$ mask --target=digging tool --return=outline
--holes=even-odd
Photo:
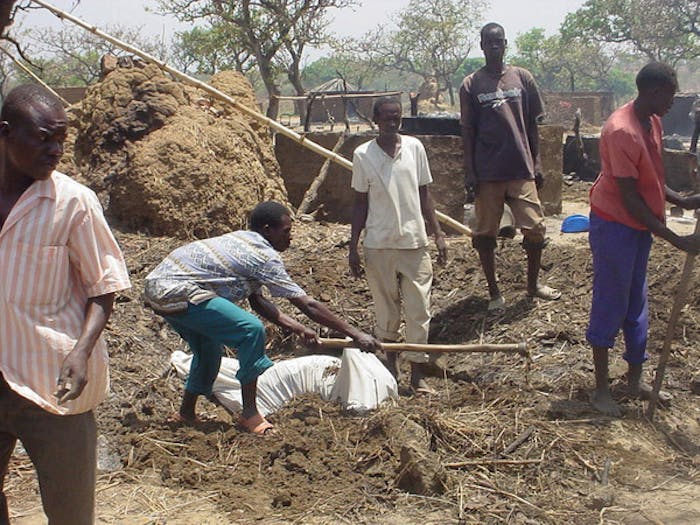
[[[513,353],[517,353],[525,357],[530,355],[525,342],[520,343],[506,344],[420,344],[398,343],[381,343],[381,349],[389,351],[408,351],[432,353],[452,352],[461,353],[494,353],[498,352]],[[320,341],[321,346],[328,349],[339,349],[352,347],[353,341],[345,339],[321,338]]]
[[[662,384],[666,366],[670,355],[672,341],[676,325],[682,309],[685,305],[694,266],[695,255],[688,253],[686,257],[679,284],[667,327],[662,351],[656,371],[653,387],[650,396],[646,412],[646,416],[652,421],[653,419],[658,399]],[[696,222],[694,233],[696,236],[700,231],[700,218],[697,213],[695,214]]]
[[[297,133],[278,122],[239,102],[234,98],[213,87],[168,65],[163,61],[133,46],[110,35],[58,8],[42,0],[31,0],[32,2],[45,8],[60,19],[69,21],[98,36],[122,49],[158,66],[162,70],[170,74],[175,78],[203,90],[218,100],[227,103],[242,112],[266,124],[272,129],[320,155],[352,171],[352,162]],[[438,220],[460,233],[468,236],[472,235],[471,229],[447,215],[435,210]]]

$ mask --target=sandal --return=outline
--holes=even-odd
[[[245,431],[260,437],[265,436],[268,432],[272,433],[274,430],[274,426],[270,423],[260,414],[256,414],[246,419],[242,417],[239,418],[238,423]]]

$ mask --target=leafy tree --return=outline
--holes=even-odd
[[[465,58],[453,76],[453,85],[460,86],[465,77],[477,70],[481,68],[484,64],[484,58],[473,57],[471,58]]]
[[[581,8],[567,16],[562,27],[562,33],[565,38],[581,38],[585,40],[626,45],[649,60],[661,60],[674,64],[682,60],[700,56],[700,34],[698,22],[700,18],[700,3],[696,0],[587,0]]]
[[[361,40],[350,38],[344,38],[331,41],[331,55],[320,58],[304,68],[302,72],[302,78],[308,86],[314,86],[335,78],[341,78],[358,90],[370,89],[369,83],[377,79],[381,72],[365,50]]]
[[[327,38],[325,16],[328,9],[345,7],[354,4],[353,0],[159,0],[159,4],[163,10],[176,16],[179,20],[189,22],[208,22],[211,26],[224,28],[239,36],[241,49],[252,55],[269,97],[268,116],[275,119],[279,109],[279,93],[278,76],[283,70],[295,85],[297,91],[304,90],[296,80],[300,77],[299,66],[306,45],[316,45]]]
[[[624,96],[629,90],[629,84],[620,81],[624,78],[618,68],[618,55],[610,53],[602,44],[595,42],[588,42],[579,37],[567,38],[559,34],[547,37],[543,28],[534,28],[520,35],[515,39],[517,53],[511,57],[511,62],[526,68],[534,75],[542,89],[552,91],[601,90],[610,90]]]
[[[438,82],[439,90],[448,92],[451,105],[455,104],[454,89],[454,77],[470,51],[473,43],[477,40],[482,11],[485,7],[484,0],[410,0],[408,6],[396,15],[395,29],[387,33],[381,26],[366,36],[367,47],[372,50],[374,61],[383,67],[420,75],[424,78],[435,77]]]
[[[255,60],[251,53],[244,49],[242,36],[234,27],[222,25],[214,25],[206,28],[196,27],[188,31],[177,33],[172,46],[173,61],[176,66],[185,72],[206,76],[210,76],[222,70],[235,70],[245,74],[255,66]]]

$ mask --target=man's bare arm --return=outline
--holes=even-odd
[[[623,203],[626,209],[632,217],[654,234],[670,243],[677,248],[687,252],[696,253],[700,252],[700,239],[693,235],[679,236],[665,225],[649,208],[637,189],[637,180],[627,177],[623,178],[619,177],[615,179],[620,190]]]
[[[289,298],[290,302],[311,319],[327,327],[337,331],[353,339],[363,351],[368,351],[377,350],[381,348],[381,343],[371,336],[352,326],[337,316],[321,302],[309,296],[300,296],[302,297]]]
[[[362,231],[365,227],[368,213],[369,202],[368,193],[363,193],[355,190],[351,221],[351,235],[349,249],[349,263],[351,274],[355,277],[359,277],[362,272],[362,267],[358,249],[359,239]]]
[[[439,265],[445,265],[447,258],[447,249],[445,241],[445,236],[440,227],[435,211],[434,202],[428,186],[424,185],[419,187],[419,192],[421,211],[423,217],[428,226],[429,232],[434,235],[435,240],[438,251],[438,259],[437,261]]]
[[[79,397],[87,383],[87,363],[99,338],[107,323],[112,312],[115,297],[115,293],[109,293],[100,296],[89,298],[86,306],[84,323],[80,334],[73,349],[65,358],[62,364],[57,384],[56,396],[60,405],[61,404]]]

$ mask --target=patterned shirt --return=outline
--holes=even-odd
[[[185,311],[188,303],[197,304],[218,296],[238,304],[260,290],[264,284],[273,297],[293,298],[308,295],[288,275],[279,254],[263,236],[254,231],[238,231],[211,238],[192,242],[173,251],[145,278],[145,298],[156,312],[165,314]]]
[[[91,410],[104,399],[109,385],[107,352],[102,337],[98,340],[88,361],[88,382],[79,398],[59,406],[54,395],[61,366],[65,357],[74,347],[83,328],[87,299],[129,288],[130,284],[122,254],[104,218],[98,199],[92,191],[59,172],[54,172],[48,179],[34,181],[14,205],[0,231],[0,371],[11,388],[19,394],[50,412],[58,414],[76,414]]]

